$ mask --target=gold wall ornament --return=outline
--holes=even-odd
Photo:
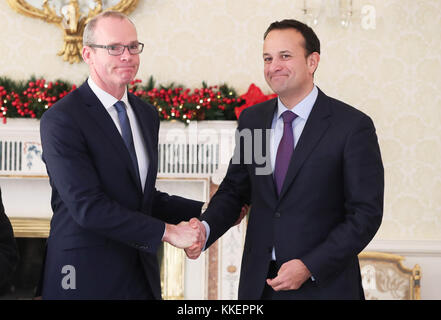
[[[63,47],[58,53],[59,56],[63,56],[64,60],[70,63],[78,62],[82,62],[82,38],[85,25],[94,17],[103,11],[117,11],[127,15],[133,11],[140,0],[121,0],[105,1],[112,3],[103,9],[103,0],[85,0],[80,7],[79,0],[72,0],[56,1],[56,5],[49,0],[44,0],[40,6],[34,4],[36,0],[7,0],[10,7],[19,13],[27,16],[41,19],[49,23],[55,24],[62,28],[64,33],[64,42]],[[84,14],[83,7],[90,10]]]

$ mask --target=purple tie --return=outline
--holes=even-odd
[[[294,147],[294,139],[293,132],[292,123],[297,116],[296,114],[290,111],[285,111],[282,115],[283,120],[284,124],[283,135],[278,147],[277,153],[274,173],[274,177],[276,184],[278,194],[280,194],[283,184],[289,165],[293,151]]]

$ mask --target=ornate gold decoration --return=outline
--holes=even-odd
[[[183,250],[175,247],[167,243],[163,243],[163,253],[161,269],[161,286],[162,296],[164,300],[184,300],[184,285],[185,263],[185,254]]]
[[[359,258],[363,282],[363,286],[367,284],[367,288],[364,287],[366,299],[373,300],[378,299],[381,297],[389,299],[403,299],[418,300],[422,297],[420,296],[421,268],[417,263],[412,269],[403,266],[404,257],[399,255],[380,252],[360,252]]]
[[[64,44],[62,49],[58,53],[59,56],[63,56],[64,60],[70,63],[78,62],[82,62],[82,37],[85,26],[93,17],[104,11],[117,11],[126,14],[128,14],[134,10],[139,0],[121,0],[115,5],[103,10],[103,0],[90,0],[89,3],[94,4],[94,8],[89,11],[86,16],[81,14],[78,0],[70,0],[69,3],[61,8],[60,16],[58,15],[54,7],[50,7],[48,0],[44,0],[40,9],[30,4],[25,0],[7,0],[8,4],[17,12],[27,16],[41,19],[49,23],[55,24],[62,28],[64,32]]]
[[[235,273],[237,271],[237,267],[233,265],[229,265],[227,268],[227,271],[230,273]]]
[[[50,226],[50,218],[29,218],[13,217],[9,217],[10,221],[13,228],[14,236],[20,238],[46,238],[49,236]]]

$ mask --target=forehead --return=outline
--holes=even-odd
[[[105,44],[114,43],[129,43],[137,40],[137,34],[135,26],[127,19],[123,19],[116,17],[107,17],[99,20],[97,23],[94,34],[94,37],[97,42],[99,41]]]
[[[289,51],[304,50],[305,46],[305,41],[301,33],[294,29],[283,29],[279,30],[277,29],[269,32],[266,38],[265,38],[263,47],[264,53],[270,53],[282,51]]]

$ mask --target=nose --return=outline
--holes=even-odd
[[[130,61],[130,60],[132,56],[129,51],[127,47],[125,47],[123,52],[120,56],[121,61]]]
[[[274,72],[280,71],[282,69],[282,65],[280,60],[276,58],[274,58],[268,66],[268,69],[271,73]]]

